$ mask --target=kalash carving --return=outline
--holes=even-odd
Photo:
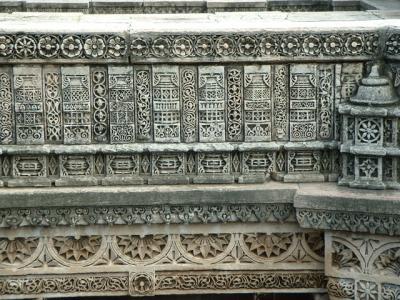
[[[399,174],[400,153],[398,137],[398,127],[400,115],[400,106],[399,99],[389,77],[380,74],[381,64],[374,64],[369,75],[363,79],[356,95],[350,98],[349,102],[342,103],[339,107],[339,113],[343,116],[342,143],[340,150],[342,154],[342,177],[338,184],[357,188],[376,189],[383,189],[387,188],[400,189],[400,185],[397,181]]]

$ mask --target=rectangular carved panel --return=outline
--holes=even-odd
[[[137,123],[136,135],[137,139],[141,141],[152,141],[152,97],[151,90],[151,72],[150,67],[146,66],[134,66],[134,78],[135,96],[137,109],[136,110],[136,125]]]
[[[93,125],[92,127],[93,141],[97,143],[107,143],[109,140],[109,109],[108,94],[109,88],[107,71],[105,67],[95,67],[91,69],[91,77],[92,103],[93,107],[92,114],[92,119]]]
[[[0,67],[0,144],[9,144],[13,143],[14,138],[13,111],[13,106],[12,102],[13,99],[11,67]]]
[[[180,105],[179,74],[179,70],[178,66],[155,66],[153,69],[153,94],[154,134],[154,141],[159,142],[180,142]]]
[[[133,94],[133,72],[132,67],[112,67],[109,68],[109,84],[110,106],[110,125],[111,143],[130,143],[135,141],[135,106]]]
[[[319,125],[318,129],[319,133],[319,138],[324,139],[329,139],[333,138],[334,128],[333,129],[334,107],[334,100],[335,66],[331,65],[320,64],[319,67],[319,79],[318,92],[319,102],[318,121]]]
[[[272,132],[271,123],[271,111],[272,107],[271,100],[271,85],[272,81],[271,66],[267,65],[260,66],[244,66],[244,104],[245,116],[244,120],[245,124],[245,141],[270,141]]]
[[[227,141],[242,141],[243,137],[243,71],[242,67],[228,67],[226,72],[227,80]]]
[[[274,108],[273,113],[273,123],[274,128],[273,132],[275,136],[276,140],[285,141],[289,139],[289,119],[288,115],[289,107],[289,84],[288,82],[289,70],[288,66],[284,65],[276,65],[274,68],[274,80],[273,84],[274,88],[273,103]]]
[[[316,124],[317,102],[317,65],[295,64],[297,65],[291,65],[290,70],[290,141],[304,141],[315,140],[317,131]]]
[[[21,66],[15,66],[13,70],[14,74],[14,91],[16,130],[16,138],[17,144],[44,144],[44,125],[43,106],[42,83],[42,71],[41,67],[33,66],[29,68]]]
[[[182,128],[183,141],[189,143],[198,141],[198,112],[197,114],[198,106],[197,76],[197,68],[193,67],[185,66],[180,69],[181,79],[181,88],[182,110]]]
[[[61,143],[63,138],[62,121],[62,107],[61,84],[61,72],[60,67],[54,66],[45,66],[43,69],[43,78],[44,80],[43,85],[44,93],[46,128],[46,142],[51,143]]]
[[[226,102],[224,80],[224,66],[204,67],[199,67],[199,138],[200,142],[220,142],[225,140],[225,110]]]
[[[89,69],[88,65],[83,67],[62,67],[62,78],[63,100],[64,133],[64,144],[91,144],[91,109],[90,92]]]

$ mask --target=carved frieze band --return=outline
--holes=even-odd
[[[161,60],[167,58],[194,58],[201,59],[230,57],[251,58],[258,57],[262,58],[275,57],[333,57],[362,56],[368,57],[380,55],[380,50],[379,32],[349,32],[335,33],[300,34],[292,33],[277,33],[240,35],[236,34],[218,35],[163,35],[151,37],[132,36],[130,43],[124,36],[112,34],[75,34],[71,35],[59,34],[0,34],[0,60],[12,58],[18,60],[45,59],[75,59],[116,60],[130,56],[135,59],[152,59]],[[387,38],[385,52],[389,55],[398,55],[398,47],[395,46],[400,34],[392,34]]]
[[[175,143],[180,142],[240,142],[300,141],[333,140],[335,72],[335,64],[294,64],[289,65],[186,66],[152,65],[94,67],[90,66],[34,66],[29,69],[17,64],[13,67],[0,67],[0,89],[4,92],[0,95],[1,115],[0,144],[86,144],[95,143],[128,144],[139,142]]]
[[[337,178],[339,168],[338,151],[329,149],[284,150],[266,150],[230,151],[225,150],[217,151],[161,151],[149,152],[125,151],[121,153],[110,152],[109,154],[98,153],[94,154],[81,153],[78,148],[63,154],[44,154],[0,155],[0,179],[3,185],[10,187],[25,186],[50,186],[53,182],[56,186],[93,185],[104,185],[127,184],[131,185],[148,184],[168,184],[175,180],[182,184],[197,183],[208,183],[212,181],[216,183],[245,183],[252,180],[259,183],[267,181],[272,177],[277,180],[287,180],[284,178],[300,174],[304,176],[314,176],[315,180],[322,181],[331,181]],[[87,136],[82,132],[75,130],[71,133]],[[85,133],[90,134],[89,127]]]
[[[218,290],[219,293],[236,291],[238,292],[251,290],[265,292],[272,290],[292,291],[305,289],[311,292],[322,292],[325,287],[325,278],[323,272],[302,272],[298,271],[276,272],[254,271],[240,272],[224,271],[211,274],[173,273],[162,272],[156,275],[142,272],[129,274],[78,274],[71,276],[64,275],[38,276],[14,277],[0,278],[0,293],[4,299],[12,299],[17,296],[42,295],[77,295],[129,295],[133,296],[165,294],[165,292],[172,294],[182,293],[187,294]]]
[[[360,212],[340,211],[316,210],[305,208],[296,208],[296,217],[301,227],[306,228],[311,228],[323,230],[345,231],[362,232],[374,234],[396,235],[400,235],[400,216],[396,215]]]
[[[11,227],[68,225],[67,226],[98,224],[106,224],[110,225],[117,224],[186,224],[252,222],[295,222],[294,210],[292,204],[287,203],[279,203],[275,204],[245,204],[229,205],[213,204],[198,206],[183,205],[135,206],[66,207],[28,208],[12,208],[0,210],[0,227],[6,228]]]
[[[0,238],[0,269],[3,269],[3,275],[0,279],[0,295],[65,293],[86,292],[114,292],[123,291],[132,294],[156,294],[160,291],[167,290],[171,293],[179,293],[200,290],[228,290],[255,289],[259,290],[276,289],[321,289],[325,287],[325,281],[322,273],[324,248],[322,232],[274,232],[270,233],[257,232],[253,233],[169,234],[129,235],[95,235],[32,237]],[[69,275],[47,275],[61,269]],[[85,267],[85,274],[75,274],[75,268]],[[108,273],[97,273],[102,266],[107,266]],[[17,276],[29,270],[36,275]],[[189,267],[194,271],[181,270],[182,266]],[[77,278],[81,278],[80,284],[73,282]],[[131,272],[126,274],[126,266],[130,267]],[[281,271],[282,264],[286,266],[286,271]],[[229,265],[230,271],[221,271]],[[248,271],[252,265],[256,271]],[[213,270],[204,271],[205,266]],[[4,275],[11,271],[10,276]]]

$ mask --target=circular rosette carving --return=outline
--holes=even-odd
[[[105,46],[105,41],[100,37],[96,36],[92,36],[92,37],[86,39],[84,45],[84,51],[87,57],[98,58],[103,56],[105,52],[106,44]]]
[[[257,43],[255,39],[251,37],[241,37],[238,42],[239,52],[244,55],[249,56],[255,55],[256,53],[256,51]]]
[[[27,36],[21,36],[16,39],[15,46],[16,55],[21,58],[31,58],[35,56],[36,52],[36,42],[34,38]]]
[[[235,42],[232,38],[225,36],[217,39],[216,44],[216,51],[218,55],[223,56],[230,56],[234,54],[235,52],[236,47],[235,46]]]
[[[38,255],[34,254],[37,253],[40,247],[39,238],[30,237],[28,238],[17,238],[13,239],[5,238],[0,238],[0,266],[4,265],[5,266],[10,267],[10,265],[14,266],[18,266],[25,265],[31,261]]]
[[[139,263],[143,262],[147,263],[153,260],[156,260],[161,257],[163,253],[169,246],[169,240],[167,235],[148,235],[144,236],[136,235],[125,235],[121,236],[116,236],[114,242],[117,251],[123,259],[130,261],[134,263]]]
[[[299,40],[295,37],[289,36],[285,38],[284,38],[281,43],[281,47],[283,54],[288,55],[297,55],[299,52],[300,45]]]
[[[168,38],[164,37],[159,37],[161,38],[158,38],[153,41],[152,48],[154,55],[158,57],[168,57],[170,54],[171,48],[171,44]]]
[[[305,55],[315,56],[319,54],[320,52],[320,41],[317,37],[313,36],[309,36],[304,39],[302,45]]]
[[[73,58],[78,57],[81,55],[83,47],[81,40],[76,36],[66,36],[62,41],[61,46],[61,50],[63,55],[68,58]]]
[[[390,36],[386,43],[386,50],[389,54],[394,55],[400,53],[400,36],[399,34],[395,34]]]
[[[51,244],[50,251],[54,253],[54,256],[64,263],[71,264],[85,265],[91,263],[99,257],[104,250],[105,244],[102,237],[97,235],[93,236],[79,236],[55,237],[51,239]]]
[[[342,39],[338,36],[334,35],[331,35],[324,40],[323,45],[324,52],[329,55],[340,55],[343,48],[343,43]]]
[[[154,274],[153,274],[142,272],[138,273],[131,273],[129,277],[130,277],[129,282],[129,294],[132,295],[139,294],[144,295],[148,295],[154,292],[155,286]]]
[[[256,233],[252,234],[243,234],[243,248],[250,256],[254,258],[269,259],[273,259],[279,257],[288,252],[290,248],[293,243],[294,235],[291,233],[273,233],[269,234],[265,233]]]
[[[56,36],[50,35],[48,36],[44,36],[40,38],[38,44],[38,48],[40,56],[47,58],[51,58],[56,56],[59,52],[60,48],[59,40]]]
[[[208,56],[212,54],[213,52],[213,42],[211,38],[209,37],[203,36],[196,38],[195,46],[195,50],[197,55],[202,56]]]
[[[348,52],[352,55],[358,55],[362,53],[364,44],[362,37],[355,35],[350,35],[347,39],[345,45]]]
[[[13,53],[14,47],[13,39],[9,36],[3,35],[1,36],[0,37],[0,56],[3,57],[9,57]]]
[[[278,44],[276,39],[272,37],[269,36],[261,38],[260,43],[260,50],[262,54],[269,55],[273,55],[277,53],[278,49]]]
[[[124,38],[118,36],[114,36],[110,38],[109,38],[107,42],[107,52],[108,56],[114,58],[118,58],[124,56],[126,52],[127,48],[126,43]]]
[[[149,47],[147,41],[141,38],[137,38],[133,40],[131,44],[131,51],[132,55],[142,57],[148,55],[149,51]]]
[[[210,260],[219,259],[226,255],[232,247],[233,240],[231,234],[223,233],[225,234],[189,234],[181,235],[180,238],[181,245],[184,253],[188,253],[192,259],[203,260]]]
[[[378,120],[374,119],[363,119],[359,122],[358,127],[358,140],[362,143],[376,143],[380,140],[381,136],[380,127]]]
[[[193,46],[191,40],[187,38],[181,37],[183,38],[178,38],[174,40],[173,45],[173,52],[176,56],[181,57],[187,57],[191,55],[193,51]]]

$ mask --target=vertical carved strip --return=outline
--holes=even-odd
[[[62,67],[62,78],[63,100],[64,133],[64,144],[91,144],[91,108],[90,93],[89,68],[88,66],[80,67],[73,66],[75,67]]]
[[[55,67],[44,67],[43,71],[44,83],[44,94],[46,121],[46,141],[50,143],[62,143],[62,118],[61,107],[62,103],[61,92],[61,73],[59,67],[53,66]]]
[[[14,74],[14,89],[16,129],[16,136],[17,144],[44,144],[44,123],[43,106],[42,83],[42,71],[41,67],[33,66],[29,68],[21,66],[15,66],[13,70]]]
[[[134,73],[135,95],[137,108],[136,113],[137,113],[136,118],[137,126],[136,135],[138,140],[145,141],[152,141],[152,130],[151,121],[152,111],[151,78],[150,68],[146,66],[134,66]]]
[[[192,67],[183,67],[181,70],[181,82],[182,86],[181,90],[182,106],[182,115],[183,137],[183,141],[189,143],[198,141],[197,114],[198,105],[197,92],[197,81],[196,68]]]
[[[242,90],[243,86],[242,82],[243,78],[243,72],[241,68],[228,68],[227,73],[227,141],[242,141],[243,137],[243,109],[242,107],[243,103],[243,97]]]
[[[335,91],[334,92],[335,96],[334,113],[334,139],[336,140],[340,140],[341,121],[339,120],[341,119],[340,115],[338,111],[338,107],[341,101],[341,79],[342,65],[340,64],[336,64],[335,67],[335,83],[334,87]]]
[[[154,134],[154,141],[159,142],[180,142],[180,105],[179,82],[179,70],[178,66],[153,66],[153,94]]]
[[[221,142],[225,140],[225,98],[224,75],[224,66],[215,66],[213,67],[199,67],[198,71],[199,73],[199,138],[200,142]]]
[[[320,65],[319,68],[319,137],[322,139],[331,139],[333,135],[333,127],[334,105],[334,65]]]
[[[244,89],[245,131],[245,141],[271,141],[271,118],[272,120],[271,112],[272,108],[271,97],[271,66],[265,65],[260,66],[244,66]]]
[[[12,93],[12,85],[11,68],[7,67],[0,67],[0,144],[9,144],[13,143],[14,136],[13,133],[13,116]]]
[[[107,143],[109,139],[109,111],[107,77],[107,72],[106,68],[100,67],[96,67],[91,69],[91,84],[93,103],[93,117],[92,115],[93,123],[92,131],[93,137],[93,141],[100,143]]]
[[[317,104],[317,65],[303,65],[297,64],[295,65],[291,65],[290,78],[290,141],[304,141],[315,140],[317,128],[316,124]]]
[[[133,93],[133,72],[132,67],[109,67],[109,82],[110,104],[110,125],[111,143],[130,143],[135,141],[135,111]]]
[[[288,92],[288,66],[284,65],[276,65],[274,75],[274,109],[273,113],[274,131],[275,138],[279,141],[283,141],[288,140],[288,129],[289,125],[288,118],[289,97]]]

